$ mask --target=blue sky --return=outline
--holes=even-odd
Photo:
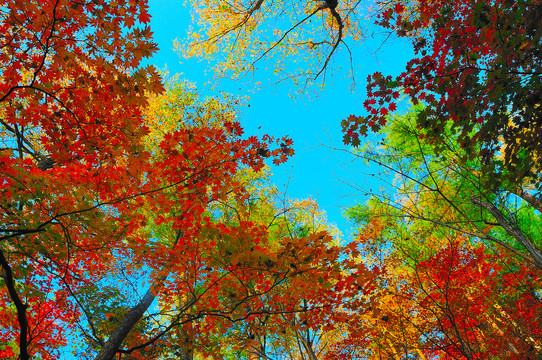
[[[293,139],[296,156],[287,163],[273,169],[273,179],[278,188],[291,198],[314,198],[327,213],[329,221],[336,224],[346,237],[350,231],[351,226],[342,216],[344,208],[364,200],[363,193],[352,188],[351,184],[374,190],[379,188],[378,180],[368,174],[376,171],[359,162],[351,163],[352,157],[340,151],[332,151],[329,147],[343,148],[339,122],[351,114],[363,115],[362,103],[365,98],[365,80],[368,74],[378,71],[388,74],[399,74],[412,53],[407,43],[391,40],[375,53],[383,38],[369,38],[358,44],[348,43],[353,53],[356,76],[356,90],[352,92],[349,77],[338,72],[326,85],[322,91],[309,91],[307,96],[292,98],[288,95],[292,93],[287,83],[253,92],[242,83],[224,80],[213,91],[203,85],[210,79],[205,73],[206,61],[181,59],[173,49],[173,40],[186,36],[190,20],[190,11],[187,2],[160,0],[150,0],[151,28],[160,50],[149,62],[161,69],[167,68],[170,74],[182,73],[182,78],[195,83],[200,93],[211,97],[214,91],[220,90],[239,96],[250,96],[249,107],[245,108],[240,118],[247,135],[261,135],[266,133],[278,137],[287,135]],[[336,56],[331,66],[341,64],[342,59]],[[267,75],[263,72],[258,75],[264,80]],[[368,29],[369,34],[378,29]]]

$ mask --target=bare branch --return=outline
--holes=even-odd
[[[344,25],[340,14],[336,11],[335,7],[329,7],[330,12],[334,18],[337,22],[338,26],[338,32],[336,40],[332,49],[328,55],[321,69],[314,77],[314,79],[318,78],[323,72],[327,68],[329,61],[341,42],[343,42],[342,37],[343,39],[343,31]],[[326,0],[326,4],[330,1]],[[336,0],[335,3],[336,5]]]

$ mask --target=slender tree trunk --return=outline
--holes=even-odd
[[[302,336],[302,343],[307,353],[310,360],[318,360],[312,345],[312,342],[309,342],[308,338],[303,338]]]
[[[133,307],[124,315],[119,324],[111,334],[109,338],[99,353],[94,360],[113,360],[125,339],[131,330],[135,325],[143,316],[154,300],[155,296],[150,289],[154,288],[155,289],[160,287],[168,276],[164,274],[155,284],[151,286],[138,304]],[[177,230],[176,237],[171,247],[175,246],[183,235],[182,230]]]
[[[519,188],[512,192],[514,193],[514,194],[520,197],[531,205],[531,206],[537,210],[542,212],[542,202],[539,198],[532,195],[525,191],[521,188]]]
[[[191,333],[180,327],[179,332],[180,330],[179,346],[175,352],[177,359],[182,360],[194,360],[194,341]],[[188,295],[185,304],[180,299],[180,307],[179,312],[185,306],[194,301],[193,296]]]
[[[19,353],[18,360],[30,360],[30,355],[28,351],[28,338],[29,326],[26,311],[28,306],[17,293],[15,279],[11,268],[2,251],[0,251],[0,269],[4,269],[1,274],[6,286],[9,295],[16,309],[19,326]]]
[[[259,353],[257,351],[256,352],[252,346],[249,346],[249,360],[259,360],[261,359]]]
[[[249,360],[261,360],[262,356],[263,353],[264,355],[264,349],[258,336],[253,340],[251,340],[248,344],[248,348]]]
[[[150,289],[149,289],[140,302],[124,315],[119,324],[112,333],[100,352],[95,358],[95,360],[113,360],[115,356],[128,334],[135,325],[142,317],[145,312],[151,305],[155,298]]]

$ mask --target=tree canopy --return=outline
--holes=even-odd
[[[379,24],[400,36],[411,38],[416,56],[407,65],[403,73],[395,77],[378,72],[368,77],[368,97],[363,104],[368,116],[352,116],[343,122],[344,138],[346,144],[358,145],[360,137],[369,130],[378,131],[386,122],[386,115],[396,109],[398,97],[405,96],[414,104],[421,103],[426,105],[419,115],[419,126],[428,130],[427,134],[437,143],[445,142],[445,128],[452,120],[452,130],[458,134],[457,142],[474,154],[481,155],[484,162],[495,164],[494,156],[499,154],[498,171],[507,173],[510,181],[520,183],[527,177],[538,183],[540,142],[539,135],[541,72],[540,46],[542,7],[540,1],[420,1],[417,5],[417,17],[412,17],[400,3],[379,14]]]
[[[83,342],[76,345],[79,358],[113,359],[118,353],[133,357],[155,355],[191,329],[204,336],[250,318],[300,311],[322,312],[322,304],[335,301],[339,293],[331,290],[346,281],[335,263],[346,248],[330,244],[332,237],[325,232],[267,234],[273,222],[252,221],[251,191],[241,175],[245,172],[261,172],[266,158],[280,164],[293,153],[290,139],[245,137],[229,100],[199,101],[195,92],[176,85],[165,93],[161,77],[151,65],[141,69],[139,64],[155,50],[148,25],[149,17],[145,1],[123,2],[95,1],[88,3],[60,1],[52,2],[6,2],[3,7],[2,110],[2,240],[0,258],[2,269],[2,357],[55,359],[70,337],[78,336]],[[296,292],[274,292],[272,298],[265,297],[275,288],[295,285]],[[301,294],[310,307],[297,310],[301,304],[295,294]],[[308,287],[313,277],[323,279],[321,287]],[[161,306],[154,312],[151,305],[157,297]],[[319,253],[327,251],[336,255],[324,259]],[[140,297],[141,285],[149,289]],[[178,302],[164,301],[173,295]]]
[[[4,359],[58,359],[68,347],[77,358],[102,360],[121,359],[536,359],[542,355],[540,272],[542,268],[540,165],[540,30],[542,3],[538,0],[378,1],[367,9],[359,1],[277,2],[257,0],[234,3],[209,1],[193,2],[194,28],[179,49],[186,56],[216,57],[215,74],[237,78],[274,59],[277,80],[291,79],[305,87],[325,77],[338,57],[350,65],[351,50],[366,32],[366,16],[391,35],[411,39],[416,54],[397,77],[376,72],[368,77],[367,99],[360,102],[367,114],[352,115],[340,122],[352,158],[378,165],[391,185],[345,212],[356,225],[354,238],[343,238],[314,199],[289,199],[271,183],[268,165],[285,163],[295,152],[291,138],[244,134],[237,97],[224,94],[204,98],[191,83],[142,65],[155,51],[146,0],[40,1],[4,0],[0,9],[0,249],[0,356]],[[411,101],[410,111],[396,114],[400,99]]]

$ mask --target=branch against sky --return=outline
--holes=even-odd
[[[262,68],[271,70],[274,74],[274,82],[289,79],[303,88],[319,80],[323,83],[327,71],[331,70],[331,59],[344,57],[339,63],[351,65],[352,59],[348,43],[356,44],[364,37],[363,18],[367,13],[367,7],[359,0],[308,2],[287,1],[277,2],[260,0],[231,3],[218,1],[204,1],[190,3],[193,10],[193,27],[186,40],[177,42],[176,46],[184,57],[201,57],[213,59],[213,71],[217,77],[230,77],[238,79],[253,73]]]

